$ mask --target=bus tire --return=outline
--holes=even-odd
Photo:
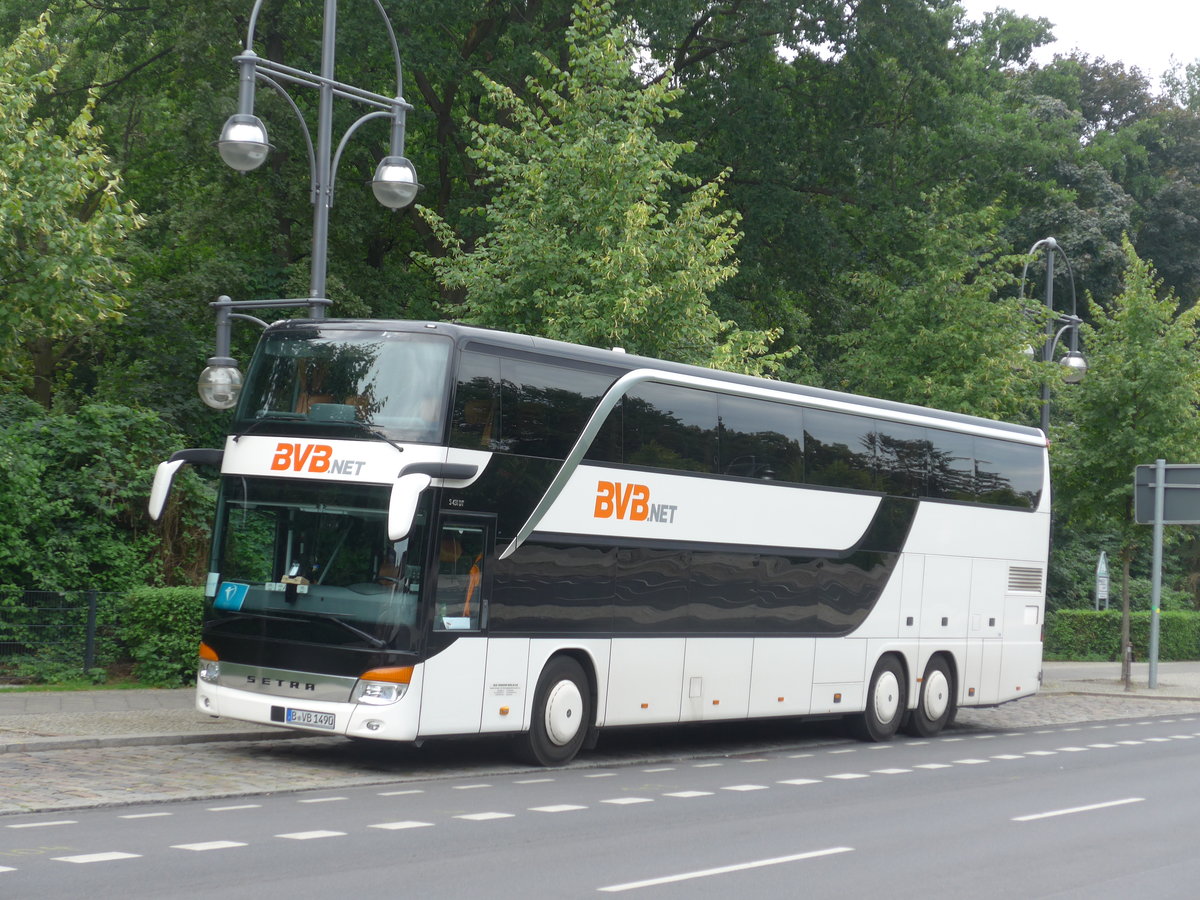
[[[589,683],[583,669],[577,661],[567,656],[553,657],[543,670],[537,684],[529,731],[518,736],[516,746],[517,754],[521,760],[530,764],[548,767],[563,765],[575,757],[587,737],[592,717],[592,703]]]
[[[905,732],[913,736],[926,738],[935,736],[952,723],[956,713],[953,681],[949,666],[944,657],[939,655],[932,658],[927,666],[922,681],[919,699],[916,708],[912,710],[905,725]]]
[[[902,667],[894,655],[885,655],[878,662],[870,680],[866,697],[864,712],[851,718],[850,722],[853,735],[863,741],[878,742],[889,741],[895,735],[905,715],[906,705],[905,679]]]

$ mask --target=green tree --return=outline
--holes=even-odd
[[[1141,260],[1128,239],[1123,242],[1126,264],[1122,291],[1107,309],[1089,300],[1093,324],[1082,329],[1089,366],[1088,378],[1064,395],[1065,424],[1054,428],[1053,459],[1059,494],[1072,527],[1117,532],[1122,570],[1122,648],[1128,644],[1129,583],[1131,562],[1149,537],[1146,527],[1133,523],[1133,468],[1163,458],[1172,461],[1192,458],[1200,438],[1200,371],[1196,364],[1200,311],[1195,307],[1181,314],[1173,292],[1160,293],[1161,283],[1150,264]]]
[[[668,105],[678,96],[665,79],[642,89],[631,81],[635,57],[629,42],[629,24],[615,24],[610,2],[584,0],[576,5],[566,37],[568,51],[565,69],[539,55],[543,77],[528,79],[529,101],[508,87],[481,76],[500,121],[473,123],[475,142],[470,154],[495,192],[479,212],[490,228],[470,249],[432,209],[421,213],[447,249],[447,255],[419,257],[433,268],[445,289],[463,299],[462,317],[476,323],[598,346],[618,345],[635,352],[728,369],[764,371],[777,365],[782,355],[765,352],[778,331],[744,331],[719,318],[708,303],[708,293],[734,273],[737,215],[719,210],[724,176],[705,183],[679,172],[678,163],[694,144],[661,140],[655,130],[671,112]]]
[[[1029,315],[1016,298],[1003,296],[1015,280],[1013,273],[1020,261],[997,255],[999,210],[992,208],[977,211],[962,208],[961,195],[953,192],[931,197],[928,209],[910,212],[909,233],[920,238],[916,254],[892,257],[886,270],[855,272],[846,278],[848,294],[861,296],[860,306],[871,311],[864,324],[840,338],[845,351],[837,366],[837,386],[856,392],[992,418],[1012,420],[1030,419],[1037,394],[1036,372],[1023,350],[1040,344],[1039,322]]]
[[[124,303],[121,291],[130,278],[118,257],[122,241],[141,223],[131,204],[120,200],[120,179],[104,151],[100,129],[92,123],[95,99],[92,94],[64,129],[53,120],[35,115],[38,100],[53,89],[66,57],[48,37],[49,15],[45,14],[0,52],[0,170],[6,174],[0,181],[0,386],[17,386],[49,408],[55,374],[64,354],[64,345],[101,321],[118,315]]]

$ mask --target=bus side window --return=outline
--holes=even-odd
[[[435,594],[435,630],[479,630],[483,603],[483,574],[486,548],[484,528],[460,525],[444,525],[439,536],[437,580]]]

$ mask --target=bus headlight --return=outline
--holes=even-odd
[[[399,701],[406,693],[413,674],[413,666],[404,667],[388,667],[369,670],[361,675],[352,695],[352,702],[374,705],[387,705]]]
[[[220,671],[220,663],[218,655],[207,643],[201,642],[199,646],[199,654],[198,677],[203,683],[214,684],[219,683]]]

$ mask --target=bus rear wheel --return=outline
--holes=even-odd
[[[952,679],[948,665],[943,657],[937,656],[930,660],[923,677],[919,699],[916,707],[911,713],[905,725],[905,732],[911,735],[926,738],[935,736],[953,721],[956,711]]]
[[[550,766],[564,765],[576,756],[586,737],[591,719],[591,697],[588,679],[579,663],[570,657],[561,656],[553,658],[543,671],[538,681],[529,731],[519,736],[516,744],[517,756],[531,765]]]
[[[872,675],[867,692],[865,710],[851,719],[851,729],[854,735],[861,740],[875,742],[888,741],[895,735],[905,714],[906,706],[905,680],[902,667],[895,657],[889,655],[880,659]]]

